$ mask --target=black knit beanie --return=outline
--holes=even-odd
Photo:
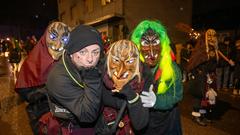
[[[102,46],[102,40],[99,32],[93,27],[85,25],[79,25],[70,32],[70,39],[68,43],[65,47],[66,50],[68,54],[72,54],[79,51],[80,50],[90,45],[94,44],[98,44],[100,46],[101,50],[103,49]]]

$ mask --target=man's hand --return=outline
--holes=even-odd
[[[143,91],[141,95],[140,96],[141,100],[143,104],[143,107],[147,107],[150,108],[154,106],[156,101],[156,96],[154,92],[153,91],[153,84],[152,84],[149,89],[149,92]]]
[[[232,67],[233,66],[235,65],[234,60],[233,62],[230,58],[229,63]]]

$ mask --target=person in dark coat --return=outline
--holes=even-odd
[[[107,58],[106,63],[107,71],[104,75],[104,83],[108,90],[112,92],[112,96],[117,98],[121,100],[127,100],[127,107],[125,108],[121,118],[121,121],[118,126],[115,133],[117,135],[127,135],[125,134],[133,135],[135,134],[146,126],[148,122],[148,109],[143,107],[139,95],[144,89],[148,89],[152,82],[152,78],[147,71],[143,72],[143,66],[140,62],[139,57],[139,52],[137,48],[134,43],[129,40],[119,40],[110,45],[109,50],[107,54]],[[114,125],[118,115],[121,114],[116,110],[118,109],[105,105],[103,113],[104,114],[104,118],[106,122],[110,127]],[[126,95],[125,98],[121,95]]]
[[[140,51],[140,59],[143,63],[147,64],[150,69],[148,72],[151,72],[153,79],[153,85],[150,86],[149,90],[144,90],[140,96],[144,107],[150,108],[149,125],[140,133],[146,135],[181,135],[182,131],[180,117],[180,111],[178,107],[178,103],[182,100],[183,96],[183,87],[182,82],[181,71],[177,65],[175,61],[175,57],[172,50],[170,46],[170,41],[168,37],[167,33],[164,27],[160,22],[156,21],[148,20],[144,20],[137,25],[132,34],[131,39],[137,46]]]
[[[234,61],[226,57],[219,49],[218,45],[217,34],[215,30],[213,29],[209,29],[205,31],[204,32],[198,39],[191,55],[187,69],[190,72],[192,72],[194,77],[189,81],[189,90],[193,97],[195,101],[194,102],[193,109],[192,113],[193,119],[196,123],[202,126],[207,126],[206,122],[211,122],[212,118],[212,115],[214,111],[213,107],[212,105],[209,109],[209,102],[207,102],[206,92],[207,92],[212,89],[213,90],[217,90],[215,72],[218,65],[220,59],[222,59],[232,66],[234,66]]]
[[[220,57],[217,67],[216,72],[216,77],[217,91],[222,90],[228,91],[226,90],[233,84],[232,79],[230,75],[231,75],[231,69],[233,69],[233,67],[225,60]],[[230,37],[225,37],[223,43],[219,43],[219,51],[221,51],[228,59],[232,59],[231,54],[233,54],[233,51],[234,43],[232,42]]]
[[[236,64],[234,68],[234,84],[233,95],[237,96],[235,95],[238,95],[239,97],[240,93],[240,37],[239,35],[236,39],[233,53],[232,55],[234,59],[234,61]]]
[[[206,106],[208,104],[202,104],[205,98],[206,100],[206,93],[208,90],[208,88],[216,89],[216,85],[214,77],[215,75],[215,70],[217,66],[220,57],[216,32],[214,29],[209,29],[203,33],[197,40],[195,47],[190,57],[189,63],[187,67],[187,72],[192,72],[193,76],[191,80],[189,82],[189,90],[194,100],[192,115],[194,122],[201,126],[206,126],[207,124],[205,120],[206,119],[206,115],[210,116],[210,113],[207,113]]]
[[[118,109],[120,109],[125,99],[120,99],[114,96],[111,91],[105,89],[103,84],[102,65],[101,55],[103,55],[103,49],[101,37],[98,31],[93,27],[84,25],[80,25],[71,31],[69,42],[66,47],[66,51],[63,53],[62,58],[53,68],[49,74],[46,85],[46,89],[49,97],[51,113],[58,122],[60,126],[55,126],[49,130],[50,134],[55,135],[59,133],[55,132],[60,130],[63,133],[74,135],[80,135],[109,134],[114,133],[107,128],[102,116],[102,111],[103,105],[112,107]],[[135,123],[133,123],[134,127],[141,128],[147,123],[147,119],[145,120],[144,116],[148,114],[146,109],[143,108],[136,91],[135,93],[132,88],[126,86],[122,88],[120,94],[125,97],[128,103],[127,108],[131,115],[131,119],[134,119]],[[139,120],[139,116],[143,116],[143,118]]]
[[[183,82],[184,82],[188,80],[188,76],[190,75],[186,70],[186,68],[188,64],[189,60],[192,50],[193,47],[192,46],[191,42],[186,42],[188,43],[184,44],[182,49],[181,52],[180,57],[181,55],[181,62],[180,66],[182,71],[183,77],[182,83]]]

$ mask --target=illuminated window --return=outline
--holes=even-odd
[[[101,3],[103,6],[108,4],[112,2],[114,0],[101,0]]]

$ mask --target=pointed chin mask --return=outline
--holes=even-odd
[[[151,29],[150,29],[148,30],[144,33],[144,34],[141,39],[141,50],[140,48],[141,54],[142,54],[144,58],[146,63],[150,66],[152,67],[157,65],[159,61],[160,57],[161,48],[160,45],[160,39],[157,33],[155,32]]]
[[[112,80],[113,80],[115,88],[118,90],[121,90],[123,86],[129,82],[136,74],[139,74],[139,54],[137,48],[131,41],[125,40],[121,40],[112,44],[110,48],[108,53],[107,60],[108,73]]]
[[[47,30],[46,38],[46,42],[48,49],[48,51],[51,56],[54,60],[58,60],[62,53],[64,49],[64,46],[68,43],[70,35],[70,29],[66,24],[59,22],[55,22],[51,24],[50,24]]]

